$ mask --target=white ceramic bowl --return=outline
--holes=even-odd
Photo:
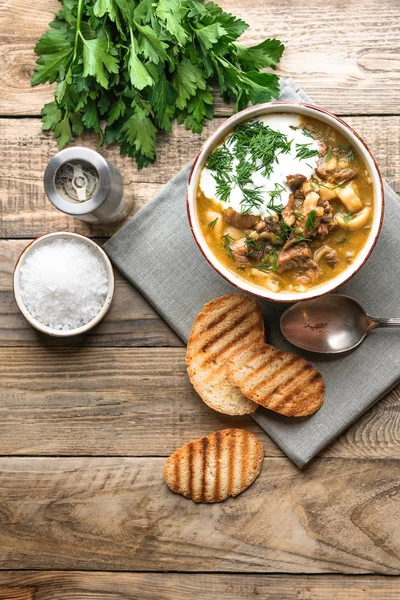
[[[187,199],[187,209],[190,226],[195,239],[203,255],[217,272],[232,284],[244,291],[261,297],[280,302],[294,302],[317,297],[329,293],[349,280],[365,263],[373,249],[378,238],[382,225],[384,206],[384,200],[382,180],[378,167],[368,147],[356,132],[340,118],[318,107],[301,103],[289,102],[274,102],[266,104],[257,105],[237,113],[226,121],[208,138],[194,162],[189,180]],[[370,234],[364,247],[359,253],[353,263],[341,273],[328,281],[303,292],[285,292],[275,293],[266,288],[260,287],[242,279],[225,267],[215,256],[209,247],[202,233],[198,218],[196,207],[196,195],[201,172],[207,161],[209,155],[214,148],[221,143],[227,134],[235,127],[241,123],[271,113],[294,113],[317,119],[330,125],[345,136],[362,157],[367,167],[372,181],[374,193],[374,216]]]
[[[110,260],[101,247],[89,238],[75,233],[65,232],[57,232],[41,236],[32,241],[23,251],[19,257],[14,270],[14,296],[19,309],[27,321],[40,332],[56,337],[69,337],[78,335],[86,332],[91,329],[101,321],[109,309],[114,293],[114,278],[113,269]],[[42,324],[30,314],[25,306],[21,296],[20,283],[20,271],[27,258],[34,248],[51,239],[56,239],[58,238],[67,238],[76,239],[84,242],[95,252],[102,261],[107,273],[108,281],[108,292],[103,306],[99,313],[90,321],[84,325],[78,328],[69,330],[57,330]]]

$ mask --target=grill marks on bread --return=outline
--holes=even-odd
[[[205,403],[218,412],[234,415],[241,415],[251,413],[257,408],[257,404],[245,397],[237,386],[231,384],[227,376],[226,367],[227,359],[236,351],[245,344],[261,344],[264,340],[264,327],[262,317],[258,306],[255,300],[239,294],[229,294],[206,304],[203,310],[196,318],[188,342],[186,358],[188,374],[192,384]]]
[[[229,429],[216,432],[206,437],[190,442],[182,447],[167,459],[164,470],[164,477],[167,484],[173,492],[178,493],[197,502],[220,502],[231,496],[236,496],[252,484],[259,474],[261,469],[263,456],[263,448],[255,435],[244,430],[234,429]]]
[[[266,344],[251,344],[247,343],[230,356],[227,366],[228,377],[233,385],[237,385],[248,398],[270,410],[289,416],[307,416],[319,409],[323,402],[325,385],[319,372],[303,359],[288,352],[282,352],[273,347]]]

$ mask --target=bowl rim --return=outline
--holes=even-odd
[[[385,207],[383,183],[379,167],[369,147],[361,137],[351,126],[338,116],[321,107],[302,102],[278,100],[273,102],[254,105],[236,113],[223,122],[204,142],[195,157],[189,174],[186,197],[186,208],[190,228],[194,239],[203,256],[216,272],[229,283],[241,291],[269,301],[287,304],[317,298],[330,293],[342,286],[358,273],[368,260],[376,244],[382,229]],[[363,148],[364,152],[369,156],[377,177],[380,198],[374,198],[374,208],[380,207],[380,217],[376,232],[372,240],[370,247],[363,260],[354,270],[346,269],[345,273],[349,270],[349,275],[337,283],[332,278],[332,285],[325,290],[319,291],[318,287],[312,288],[307,294],[300,292],[285,294],[275,293],[265,288],[265,293],[260,292],[260,286],[243,283],[243,287],[239,282],[232,279],[219,269],[220,261],[212,254],[214,261],[209,258],[195,232],[190,197],[196,190],[196,182],[193,177],[196,166],[199,160],[205,152],[206,147],[218,138],[222,130],[229,130],[231,122],[246,120],[247,115],[250,119],[252,114],[261,115],[264,110],[268,113],[274,113],[270,108],[275,106],[301,107],[313,113],[320,113],[339,123],[355,137]],[[368,237],[367,244],[372,237]],[[318,120],[318,114],[314,117]]]
[[[15,264],[13,275],[13,292],[15,301],[20,312],[29,323],[33,327],[40,332],[55,337],[65,338],[80,335],[90,330],[98,324],[104,317],[107,313],[111,305],[114,296],[115,286],[115,278],[113,268],[110,259],[104,251],[99,245],[86,235],[65,231],[59,231],[41,235],[32,240],[21,252]],[[69,237],[73,239],[77,238],[82,240],[89,246],[95,250],[101,258],[106,269],[108,278],[108,289],[106,298],[102,307],[98,314],[90,321],[84,325],[78,328],[69,330],[57,330],[42,324],[29,313],[22,299],[19,286],[19,278],[22,262],[33,248],[36,245],[40,245],[44,240],[59,237]]]

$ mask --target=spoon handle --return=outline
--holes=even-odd
[[[371,330],[380,327],[400,327],[400,318],[394,318],[390,319],[382,318],[371,318],[369,330]]]

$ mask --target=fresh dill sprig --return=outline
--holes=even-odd
[[[287,142],[282,144],[281,151],[280,153],[282,154],[286,154],[290,152],[291,148],[291,145],[293,141],[293,138],[292,140],[288,140]]]
[[[355,152],[353,148],[354,147],[350,147],[350,148],[347,154],[347,162],[353,162],[355,159]]]
[[[208,228],[213,229],[215,226],[219,218],[220,217],[216,217],[216,218],[208,223]]]
[[[304,135],[313,139],[315,139],[315,138],[313,134],[310,130],[304,128],[302,131],[303,135]]]
[[[304,215],[301,213],[296,211],[292,211],[291,214],[295,216],[296,219],[300,219],[304,218]]]
[[[297,242],[306,241],[311,241],[311,238],[303,236],[304,235],[299,231],[301,230],[295,230],[300,232],[296,236],[296,240]]]
[[[311,144],[312,143],[307,143],[309,144],[296,144],[296,158],[303,160],[316,156],[319,154],[319,150],[310,148]]]
[[[315,224],[316,218],[316,212],[315,210],[311,210],[308,214],[307,219],[305,225],[306,230],[312,230]]]
[[[274,247],[264,258],[260,264],[254,266],[258,270],[266,272],[275,271],[278,269],[278,256],[279,252],[278,248]]]
[[[291,141],[289,142],[287,136],[281,132],[275,131],[260,121],[255,121],[237,126],[232,136],[236,142],[234,149],[235,155],[239,162],[251,160],[253,170],[261,170],[265,176],[269,176],[272,170],[272,166],[275,161],[279,151],[286,153],[290,150]]]
[[[228,234],[224,234],[226,235],[221,236],[221,240],[223,240],[223,241],[222,245],[228,256],[232,261],[233,259],[233,251],[230,243],[235,241],[233,237]]]
[[[288,225],[284,219],[279,220],[280,231],[277,237],[281,239],[287,240],[289,237],[294,228],[292,226]]]
[[[217,172],[214,177],[216,184],[216,193],[221,201],[227,202],[230,196],[231,190],[231,184],[228,173]]]
[[[328,150],[325,156],[325,162],[327,162],[331,159],[333,155],[333,151],[331,146],[329,146]]]
[[[270,198],[269,202],[268,203],[267,208],[278,214],[282,212],[283,208],[283,204],[275,205],[275,200],[277,199],[281,200],[281,196],[283,191],[285,191],[285,188],[281,185],[279,183],[275,183],[275,189],[267,192],[269,194]]]
[[[254,169],[252,163],[247,161],[243,161],[238,164],[236,174],[236,183],[241,189],[245,186],[253,183],[251,176],[251,174]]]
[[[248,247],[259,251],[260,247],[256,240],[253,238],[247,235],[245,239],[245,243]]]
[[[338,209],[338,211],[343,217],[343,223],[347,225],[350,221],[354,219],[356,215],[349,212],[345,213]]]
[[[215,149],[210,155],[208,159],[205,167],[211,170],[220,172],[223,171],[228,171],[232,169],[233,156],[231,152],[224,145]]]
[[[261,186],[256,188],[243,188],[242,190],[243,198],[240,203],[241,205],[241,213],[247,213],[254,208],[258,209],[262,206],[263,202],[263,198],[261,190]]]
[[[342,188],[346,187],[342,184],[338,184],[334,186],[331,187],[322,183],[318,181],[317,185],[319,186],[317,187],[321,187],[329,190],[333,190],[338,188]],[[311,181],[310,184],[311,186]]]

